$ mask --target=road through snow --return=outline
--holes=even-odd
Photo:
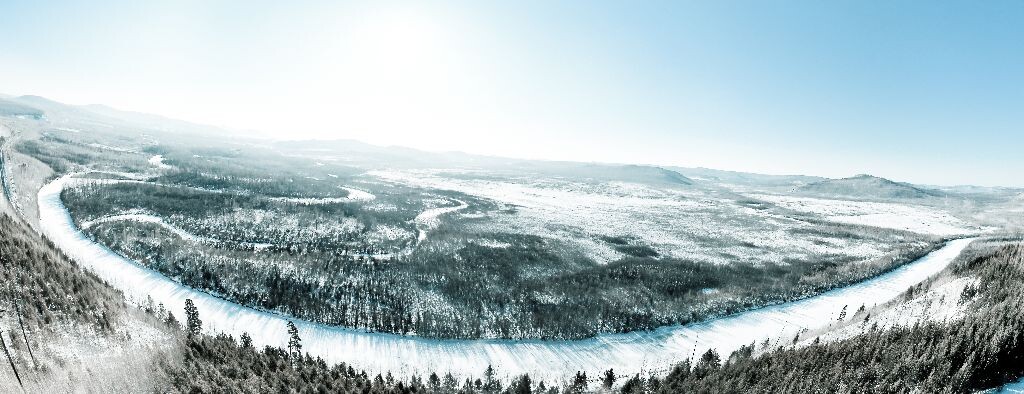
[[[892,300],[908,288],[945,268],[971,240],[961,238],[924,257],[879,277],[803,300],[772,306],[702,323],[665,327],[653,331],[603,335],[579,341],[443,340],[365,332],[295,320],[306,351],[331,363],[343,362],[371,373],[390,371],[400,376],[433,370],[441,374],[449,372],[458,377],[480,376],[488,364],[493,365],[503,377],[528,373],[535,379],[561,382],[580,370],[593,377],[612,367],[620,375],[664,372],[675,363],[714,348],[725,356],[740,346],[773,338],[777,341],[787,341],[793,333],[805,328],[818,328],[833,322],[844,305],[855,310],[862,304],[870,306]],[[103,246],[92,242],[76,227],[60,199],[60,191],[71,178],[65,176],[44,186],[38,193],[40,224],[43,232],[68,255],[137,302],[144,301],[148,295],[175,313],[179,321],[184,321],[183,310],[185,299],[193,299],[208,332],[221,331],[237,336],[247,331],[258,346],[266,345],[283,346],[287,345],[286,317],[245,307],[184,286],[120,256]]]

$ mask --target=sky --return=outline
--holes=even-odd
[[[169,1],[34,1],[0,0],[0,93],[37,95],[72,104],[100,104],[289,139],[354,139],[378,144],[524,158],[706,167],[775,174],[802,174],[838,177],[867,173],[915,183],[1024,186],[1024,1],[672,1],[668,2],[434,1],[397,2]]]

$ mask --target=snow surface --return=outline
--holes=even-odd
[[[151,165],[155,166],[160,169],[168,169],[173,168],[173,167],[164,163],[163,162],[164,159],[162,155],[153,155],[148,161]]]
[[[599,236],[620,236],[654,248],[663,256],[725,264],[736,261],[784,263],[787,259],[814,258],[818,256],[836,254],[866,259],[884,256],[887,245],[860,240],[831,238],[823,241],[809,236],[795,236],[788,230],[806,225],[789,217],[738,205],[733,201],[708,194],[698,189],[665,188],[626,182],[588,183],[556,178],[535,177],[469,178],[454,176],[455,170],[384,170],[370,171],[366,174],[386,181],[430,189],[453,190],[499,203],[500,210],[487,213],[488,219],[472,226],[480,232],[509,232],[533,235],[557,240],[576,247],[599,264],[619,260],[623,256]]]
[[[872,202],[785,196],[758,194],[751,194],[750,197],[771,202],[788,209],[821,215],[826,219],[834,222],[904,230],[920,233],[948,236],[976,233],[982,229],[941,211],[921,206],[913,206],[895,203]]]
[[[870,315],[854,313],[861,305],[849,305],[848,310],[849,317],[842,323],[816,337],[822,341],[829,342],[850,338],[868,331],[875,325],[881,330],[899,326],[908,327],[928,321],[937,322],[948,322],[962,319],[971,302],[961,302],[961,296],[966,286],[977,285],[978,279],[970,277],[962,277],[935,284],[925,292],[909,301],[873,308],[869,304],[867,311]],[[814,335],[801,335],[803,345],[813,342]]]
[[[959,239],[918,260],[876,278],[799,301],[773,306],[696,324],[664,327],[653,331],[603,335],[579,341],[443,340],[367,332],[312,323],[294,319],[307,351],[332,363],[346,362],[354,367],[372,372],[390,371],[400,375],[433,371],[464,377],[480,375],[487,365],[492,365],[506,377],[528,373],[536,379],[560,381],[581,370],[594,377],[610,368],[623,375],[642,373],[664,373],[676,362],[699,355],[711,347],[726,355],[741,346],[770,337],[785,337],[801,330],[818,328],[835,320],[834,316],[846,305],[876,305],[897,297],[907,288],[944,269],[967,245],[972,239]],[[248,331],[257,346],[269,345],[285,347],[287,343],[286,317],[245,307],[184,286],[118,255],[101,245],[92,242],[77,229],[60,199],[60,192],[72,178],[65,176],[42,187],[38,194],[40,225],[42,232],[71,257],[123,292],[133,302],[144,303],[147,296],[167,307],[183,322],[184,300],[193,299],[208,332],[224,332],[237,336]]]
[[[346,187],[338,187],[349,192],[349,194],[345,197],[316,198],[296,197],[270,197],[269,199],[273,201],[291,203],[302,205],[314,205],[340,203],[359,201],[369,201],[375,199],[377,196],[362,190]]]
[[[1006,385],[993,392],[995,393],[1024,393],[1024,378],[1017,381]]]

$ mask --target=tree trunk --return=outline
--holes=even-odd
[[[0,328],[0,346],[2,346],[5,354],[8,360],[18,382],[20,387],[24,390],[24,388],[22,380],[11,355],[6,345],[6,343],[2,336],[3,330],[4,329]]]

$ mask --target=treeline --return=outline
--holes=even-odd
[[[452,394],[461,393],[515,394],[526,393],[549,394],[586,392],[589,384],[585,376],[565,382],[551,382],[535,381],[525,374],[505,383],[492,368],[482,370],[480,377],[458,379],[449,374],[442,376],[435,373],[396,378],[390,373],[372,375],[342,363],[329,365],[321,359],[305,355],[299,356],[285,349],[270,347],[259,349],[250,344],[237,342],[234,338],[224,335],[209,336],[201,335],[188,340],[180,360],[160,365],[169,378],[170,384],[168,392],[195,393],[250,392],[315,393],[448,393]]]
[[[867,333],[836,342],[812,344],[802,348],[776,349],[758,357],[750,357],[752,348],[746,348],[723,363],[716,354],[710,353],[693,363],[683,362],[659,383],[658,392],[670,393],[683,392],[711,393],[734,392],[871,392],[876,393],[939,392],[966,393],[1000,386],[1024,376],[1024,288],[1024,245],[1016,243],[991,252],[966,256],[958,260],[952,268],[954,275],[976,277],[980,285],[966,289],[961,302],[972,302],[963,319],[947,323],[930,322],[882,330],[874,327]],[[621,391],[631,393],[652,392],[644,387],[644,379],[636,377]]]
[[[344,363],[329,365],[322,359],[302,352],[302,338],[296,326],[288,321],[289,338],[287,348],[267,346],[257,349],[247,333],[243,333],[239,341],[226,334],[206,335],[202,332],[202,318],[190,300],[186,300],[186,321],[180,323],[169,312],[164,323],[183,330],[177,338],[184,344],[179,359],[164,359],[159,366],[162,373],[167,374],[169,386],[167,392],[198,393],[248,392],[341,393],[388,393],[543,394],[576,394],[586,392],[591,383],[585,374],[579,373],[564,382],[533,381],[527,373],[505,382],[490,365],[477,377],[458,379],[449,373],[441,376],[434,372],[424,376],[415,374],[396,379],[390,372],[378,373],[373,377]],[[606,391],[614,385],[617,376],[609,369],[600,380]]]
[[[334,198],[348,196],[348,191],[340,188],[332,182],[321,182],[308,179],[298,173],[276,173],[271,176],[267,173],[258,173],[254,171],[241,174],[234,174],[214,175],[190,169],[178,170],[154,179],[156,182],[181,185],[212,190],[219,190],[238,193],[250,193],[273,197]],[[167,164],[176,163],[170,160]]]
[[[193,143],[184,145],[171,144],[147,147],[147,153],[164,155],[165,163],[175,168],[154,180],[158,182],[234,192],[249,193],[278,197],[346,197],[347,191],[337,187],[339,179],[344,179],[361,171],[355,168],[335,163],[315,163],[306,158],[290,157],[269,149],[255,146],[247,146],[243,149],[212,147],[202,148]]]

